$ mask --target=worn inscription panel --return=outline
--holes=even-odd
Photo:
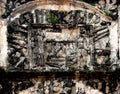
[[[7,36],[8,44],[8,61],[9,65],[8,65],[11,70],[18,69],[27,70],[48,71],[65,71],[86,70],[103,70],[110,69],[111,67],[110,53],[111,54],[109,39],[109,31],[108,26],[110,26],[110,23],[105,21],[100,18],[100,16],[92,12],[84,10],[59,11],[57,10],[36,9],[33,11],[29,11],[22,13],[22,14],[15,18],[11,18],[8,25],[8,38]],[[105,68],[107,69],[103,69],[103,65]]]

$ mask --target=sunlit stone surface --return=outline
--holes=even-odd
[[[0,94],[119,94],[120,90],[119,76],[120,62],[120,41],[119,37],[120,33],[119,31],[120,23],[120,14],[119,5],[117,0],[68,0],[5,0],[1,0],[0,3],[0,67],[2,72],[0,74]],[[87,3],[83,2],[86,1]]]
[[[61,5],[62,2],[52,1],[41,1],[43,2],[35,1],[31,1],[32,3],[28,2],[15,8],[16,9],[11,9],[10,17],[8,14],[3,14],[3,18],[8,16],[8,19],[2,21],[7,24],[3,28],[7,28],[7,32],[5,36],[7,39],[5,48],[2,48],[8,50],[3,52],[8,54],[4,55],[8,58],[2,61],[5,61],[8,68],[8,70],[15,70],[19,69],[23,70],[34,70],[43,72],[48,71],[64,71],[89,70],[102,71],[106,70],[109,71],[113,70],[114,65],[118,64],[118,38],[117,34],[118,28],[118,24],[109,17],[108,17],[100,10],[88,4],[83,2],[73,1],[63,1],[67,3]],[[114,35],[112,34],[114,30]],[[4,67],[5,64],[2,63]]]

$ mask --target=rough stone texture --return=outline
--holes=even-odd
[[[88,4],[83,2],[73,1],[66,1],[66,3],[61,5],[61,2],[53,1],[48,1],[50,0],[46,1],[39,2],[41,1],[31,1],[32,3],[28,2],[25,4],[14,9],[8,9],[9,13],[5,14],[3,14],[3,18],[7,17],[10,18],[3,22],[9,23],[7,25],[7,36],[8,50],[9,51],[3,52],[8,54],[8,56],[6,64],[9,70],[19,69],[24,70],[50,71],[65,71],[84,70],[88,69],[89,70],[110,70],[114,67],[111,64],[115,63],[116,65],[117,59],[117,48],[115,45],[119,44],[117,42],[118,38],[115,39],[116,35],[114,37],[112,34],[113,27],[111,23],[112,23],[110,17],[105,16],[103,12],[100,10],[91,6]],[[115,30],[116,32],[117,30],[117,26],[116,24]],[[25,11],[22,9],[26,8],[26,10]],[[11,16],[7,15],[10,14]],[[114,39],[115,41],[112,40]]]
[[[1,70],[0,87],[0,94],[119,94],[120,90],[120,77],[119,72],[120,64],[119,59],[120,55],[119,51],[120,45],[118,33],[119,27],[118,18],[118,14],[116,0],[101,0],[97,3],[95,7],[90,5],[86,3],[73,0],[36,0],[20,0],[15,1],[11,0],[7,0],[7,6],[5,11],[5,5],[3,1],[0,1],[0,16],[1,14],[0,23],[0,66],[9,72],[7,73]],[[81,10],[81,16],[75,14],[75,10]],[[87,26],[81,26],[78,22],[82,22],[82,18],[85,25],[87,24]],[[69,14],[65,17],[60,17],[60,11],[62,15],[66,13]],[[63,72],[57,72],[55,71],[65,71]],[[89,27],[90,24],[93,27]],[[101,70],[103,72],[97,72]],[[113,72],[107,72],[111,70]],[[56,11],[51,11],[52,10],[58,10]],[[11,71],[16,71],[12,73]],[[71,13],[70,10],[73,10]],[[60,20],[57,19],[60,18]]]
[[[78,72],[75,74],[71,72],[72,73],[68,73],[70,74],[63,72],[65,73],[55,73],[57,74],[49,73],[42,73],[44,74],[36,73],[30,73],[32,74],[26,73],[9,73],[2,75],[1,73],[1,76],[0,81],[1,79],[0,86],[0,93],[3,94],[62,94],[60,93],[69,94],[119,94],[120,85],[119,78],[120,80],[118,73],[119,75],[119,71],[115,71],[115,73],[105,73],[97,72],[97,75],[96,72],[90,73],[80,72],[80,73]],[[15,75],[13,78],[13,74]],[[22,75],[26,75],[26,77],[24,76]]]

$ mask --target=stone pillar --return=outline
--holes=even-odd
[[[110,37],[111,51],[111,55],[110,56],[112,63],[117,63],[117,59],[118,45],[118,22],[117,21],[113,21],[111,24],[111,26],[109,28],[110,33]]]
[[[7,30],[6,21],[5,19],[4,21],[0,19],[0,67],[5,67],[6,69],[7,65],[7,48],[8,50],[7,45],[8,45],[7,42],[7,38],[6,34]]]
[[[119,42],[118,46],[119,45],[118,47],[119,51],[118,49],[119,53],[119,56],[118,56],[120,60],[120,5],[118,8],[118,44]]]
[[[0,3],[0,15],[2,15],[5,11],[5,6],[6,0],[1,0]]]

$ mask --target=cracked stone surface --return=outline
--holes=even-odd
[[[119,21],[120,17],[118,1],[116,0],[101,0],[90,2],[92,1],[83,0],[84,2],[77,0],[39,0],[1,0],[0,3],[0,66],[1,68],[0,73],[1,76],[0,81],[0,94],[119,94],[120,88],[119,78],[120,60],[120,52],[119,25]],[[11,77],[16,74],[14,79]],[[62,76],[67,73],[68,75]],[[78,75],[75,74],[78,72]],[[85,72],[82,74],[80,73]],[[35,76],[32,78],[30,77]],[[5,73],[8,72],[8,74]],[[95,77],[92,76],[95,75]]]
[[[75,6],[67,4],[63,5],[51,5],[52,1],[48,1],[49,5],[43,4],[42,6],[38,6],[42,3],[46,3],[47,2],[32,1],[34,6],[35,4],[39,5],[31,10],[22,11],[21,5],[17,12],[17,8],[13,10],[12,14],[11,15],[8,20],[2,22],[7,23],[9,23],[5,25],[7,29],[7,44],[6,42],[8,49],[3,53],[7,53],[6,66],[7,64],[8,70],[14,70],[19,69],[23,70],[23,71],[27,69],[29,72],[29,70],[46,71],[65,71],[84,70],[88,69],[89,70],[101,70],[99,71],[108,70],[112,70],[113,65],[111,64],[118,62],[117,55],[118,50],[117,46],[113,45],[118,45],[117,41],[118,41],[117,35],[113,36],[112,32],[113,28],[117,31],[117,23],[115,27],[113,27],[112,23],[110,18],[106,17],[103,13],[100,12],[100,10],[92,7],[88,10],[86,10],[83,6],[79,9],[78,5],[84,4],[87,8],[91,7],[85,3],[81,2],[82,3],[75,2],[71,2],[76,4]],[[57,10],[52,10],[53,8],[54,6]],[[29,7],[31,7],[29,1],[28,3]],[[63,9],[58,8],[63,6]],[[55,3],[59,3],[57,2],[52,2]],[[100,14],[101,16],[98,15]],[[4,31],[5,33],[5,28]]]

